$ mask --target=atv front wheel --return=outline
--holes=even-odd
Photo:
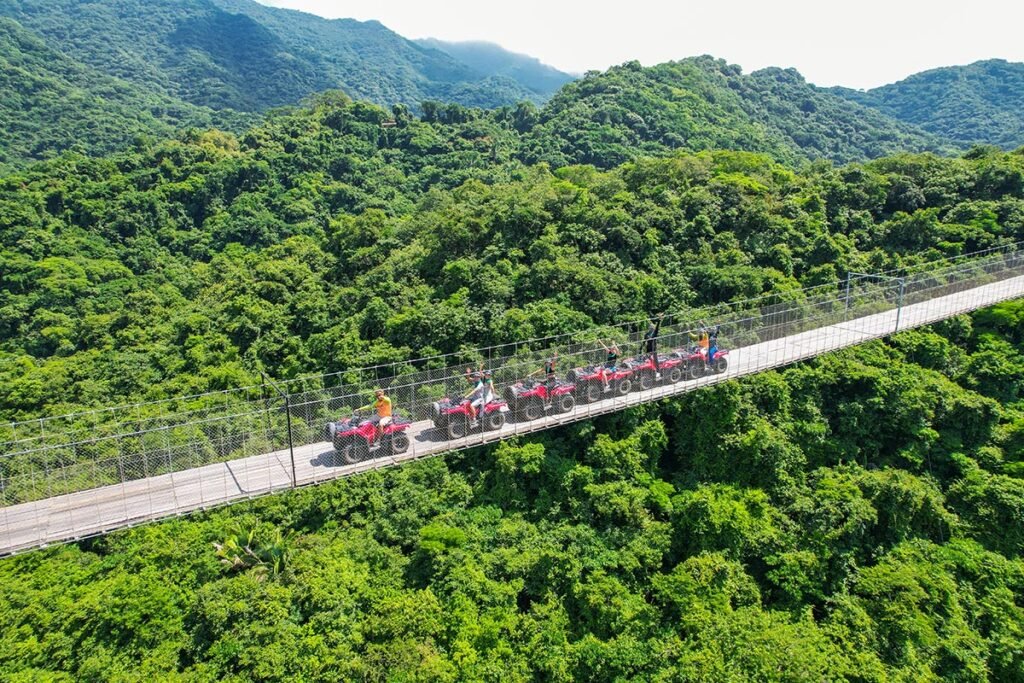
[[[501,429],[505,424],[505,414],[499,410],[495,410],[495,411],[487,415],[484,420],[484,426],[487,431],[496,431]]]
[[[682,369],[678,366],[675,366],[668,371],[667,377],[667,381],[671,384],[678,383],[682,379],[683,375]]]
[[[468,431],[468,423],[466,418],[458,416],[450,416],[447,427],[447,434],[450,440],[456,440],[465,437]]]
[[[408,435],[403,432],[397,432],[392,434],[387,445],[388,447],[388,451],[393,455],[402,454],[408,450],[410,443]]]
[[[339,452],[345,464],[355,464],[369,458],[369,446],[364,442],[351,442]]]
[[[554,407],[556,412],[562,414],[570,412],[575,408],[576,402],[572,394],[567,393],[555,398]]]
[[[628,394],[632,388],[632,384],[631,380],[627,378],[623,378],[616,383],[614,387],[615,393],[619,396],[624,396]]]
[[[522,421],[530,421],[535,420],[541,417],[543,410],[540,401],[530,400],[518,410],[518,415]]]
[[[727,370],[728,366],[728,359],[723,356],[715,360],[713,366],[713,372],[716,374],[722,374]]]
[[[645,371],[645,372],[640,373],[637,383],[639,390],[644,391],[651,389],[653,387],[655,380],[653,373]]]
[[[583,392],[583,398],[586,403],[593,403],[600,400],[603,390],[602,385],[596,381],[591,381],[584,385]]]

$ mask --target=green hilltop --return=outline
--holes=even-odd
[[[763,152],[785,161],[824,159],[840,162],[868,159],[904,151],[949,151],[953,146],[908,124],[904,124],[868,108],[846,101],[807,83],[795,70],[768,69],[744,75],[737,66],[705,56],[645,68],[634,62],[599,73],[593,73],[564,87],[536,116],[537,126],[526,135],[527,158],[552,163],[587,163],[613,165],[638,156],[663,153],[667,150],[734,149]]]
[[[866,91],[837,88],[832,89],[833,93],[876,109],[886,114],[962,145],[993,144],[1010,150],[1024,145],[1024,63],[1015,63],[994,59],[961,66],[939,68],[913,75],[899,82]]]

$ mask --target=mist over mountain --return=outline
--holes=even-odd
[[[483,75],[507,77],[526,87],[542,99],[547,99],[575,77],[543,63],[536,58],[510,51],[497,44],[481,41],[452,42],[429,38],[417,40],[418,44],[447,53]]]

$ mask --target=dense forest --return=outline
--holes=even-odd
[[[143,137],[162,138],[172,136],[177,129],[215,127],[239,132],[255,121],[253,117],[230,112],[218,112],[149,92],[80,64],[49,48],[38,38],[11,20],[0,17],[0,174],[31,159],[46,159],[70,149],[89,154],[104,154],[127,148]]]
[[[15,681],[197,680],[806,681],[1024,680],[1024,302],[1011,302],[894,338],[538,435],[0,561],[0,678]],[[747,75],[721,61],[700,58],[644,69],[633,63],[570,83],[543,109],[526,102],[489,111],[433,100],[384,108],[329,91],[270,113],[239,133],[192,128],[173,136],[134,135],[129,146],[103,157],[70,151],[0,176],[0,420],[29,419],[122,401],[155,399],[259,383],[259,372],[289,378],[634,320],[669,311],[834,282],[850,270],[873,272],[1024,241],[1024,152],[982,146],[955,157],[941,141],[808,86],[794,71],[768,70]],[[26,70],[52,68],[46,89],[86,82],[55,56],[52,64],[21,62]],[[6,22],[10,45],[32,41]]]
[[[875,109],[961,145],[993,144],[1010,150],[1024,145],[1024,64],[995,59],[977,62],[971,65],[938,68],[913,75],[900,82],[865,91],[834,87],[831,92]]]
[[[568,331],[670,310],[837,280],[848,270],[877,271],[905,261],[967,252],[1024,238],[1024,155],[981,149],[962,159],[910,155],[839,168],[821,164],[799,174],[760,155],[733,152],[683,153],[602,170],[589,166],[525,166],[515,158],[517,108],[490,115],[452,105],[429,112],[432,123],[331,95],[309,108],[273,117],[240,137],[212,132],[151,144],[102,160],[70,155],[0,179],[0,416],[17,420],[122,398],[140,399],[225,388],[254,380],[259,368],[287,378]],[[381,122],[393,115],[400,125],[382,129]]]

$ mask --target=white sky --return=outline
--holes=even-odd
[[[486,40],[535,57],[562,70],[579,73],[591,69],[602,69],[634,59],[646,65],[707,53],[743,67],[746,73],[766,66],[796,67],[813,84],[868,88],[896,81],[918,71],[997,57],[1024,62],[1024,2],[1017,0],[791,0],[756,2],[749,0],[679,0],[675,1],[633,0],[614,3],[612,11],[593,1],[567,0],[259,0],[265,4],[298,9],[330,18],[375,19],[407,38],[433,37],[445,40]]]

